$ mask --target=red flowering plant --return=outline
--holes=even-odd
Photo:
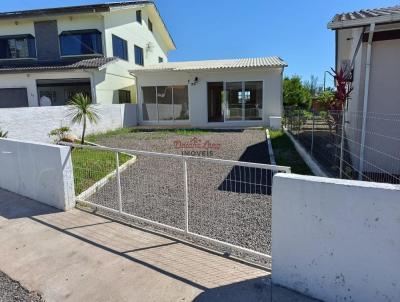
[[[332,70],[334,74],[334,77],[336,85],[336,92],[335,97],[331,104],[330,105],[330,110],[343,110],[347,100],[349,99],[352,91],[353,91],[352,82],[350,77],[348,73],[346,73],[342,68],[338,71]]]

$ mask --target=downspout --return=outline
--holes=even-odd
[[[358,179],[362,181],[363,175],[364,163],[365,147],[365,143],[366,127],[368,107],[369,88],[370,74],[371,56],[373,36],[375,28],[375,23],[371,23],[370,26],[368,39],[367,52],[365,71],[365,83],[364,87],[363,110],[363,114],[361,134],[361,144],[360,148],[359,167]]]

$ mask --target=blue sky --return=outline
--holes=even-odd
[[[286,70],[287,75],[297,74],[306,80],[312,75],[318,76],[320,83],[323,79],[323,73],[334,65],[334,33],[326,28],[327,23],[336,13],[352,11],[367,8],[373,8],[398,5],[400,1],[388,0],[349,0],[313,1],[309,0],[297,1],[281,0],[277,1],[265,0],[248,0],[244,1],[224,0],[202,0],[198,1],[178,0],[155,0],[158,7],[177,45],[177,50],[170,53],[169,61],[188,60],[215,59],[278,55],[287,61],[289,66]],[[101,0],[19,0],[17,1],[2,1],[1,11],[7,11],[105,2]]]

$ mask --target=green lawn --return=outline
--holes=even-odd
[[[95,183],[116,169],[116,157],[115,152],[86,149],[74,148],[72,152],[72,159],[74,176],[75,190],[76,195],[78,195],[87,189]],[[128,155],[119,153],[119,159],[120,165],[121,165],[133,157]]]
[[[313,174],[307,165],[303,160],[296,150],[292,142],[289,137],[285,134],[283,130],[269,130],[273,149],[277,165],[290,166],[292,174],[293,173],[307,175],[313,175]]]
[[[147,139],[153,139],[162,138],[168,135],[176,135],[189,136],[207,134],[210,130],[194,129],[158,129],[151,131],[143,129],[131,128],[122,128],[106,132],[87,136],[87,141],[96,142],[96,141],[104,138],[108,138],[116,136],[122,136],[133,135],[137,134],[140,135],[146,133],[152,134],[147,137]],[[144,136],[142,139],[146,139]]]

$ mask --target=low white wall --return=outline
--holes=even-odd
[[[0,188],[10,191],[63,210],[67,210],[73,208],[75,204],[75,197],[72,165],[69,147],[47,144],[36,143],[7,139],[0,139]]]
[[[273,282],[325,301],[400,301],[400,271],[399,267],[400,251],[400,186],[306,176],[283,174],[277,174],[274,178],[273,188],[272,225],[272,278]]]
[[[56,106],[52,107],[38,107],[10,108],[0,109],[0,129],[9,132],[8,138],[42,142],[51,142],[52,140],[47,134],[52,130],[64,126],[70,126],[74,135],[80,136],[82,131],[82,125],[70,125],[70,117],[67,117],[69,110],[68,106]],[[123,127],[133,126],[137,125],[137,106],[134,104],[124,104],[122,105],[117,104],[113,105],[96,105],[100,116],[100,120],[97,124],[93,124],[88,123],[87,134],[103,132]]]

